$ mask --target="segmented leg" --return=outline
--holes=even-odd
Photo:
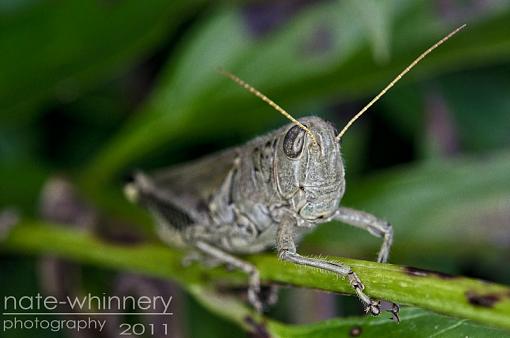
[[[354,273],[350,267],[344,264],[336,262],[331,262],[319,259],[311,258],[302,256],[296,253],[296,248],[294,240],[294,233],[293,229],[294,225],[292,218],[288,217],[289,218],[283,218],[278,230],[277,239],[277,245],[278,255],[280,259],[289,261],[297,264],[310,266],[322,269],[336,273],[343,277],[347,277],[350,284],[359,298],[365,306],[365,311],[377,316],[380,312],[380,302],[371,300],[363,291],[364,290],[364,286],[358,276]]]
[[[227,253],[203,241],[197,241],[193,245],[202,252],[222,261],[224,263],[236,267],[249,275],[248,300],[258,312],[262,312],[263,306],[259,298],[260,288],[260,282],[259,273],[253,265]]]
[[[377,261],[383,263],[387,261],[390,251],[393,239],[393,229],[391,224],[372,215],[365,212],[343,207],[339,207],[331,219],[340,221],[353,226],[366,230],[371,234],[379,238],[383,238],[383,242],[379,252]]]
[[[268,307],[277,303],[278,299],[279,286],[274,284],[269,284],[271,285],[265,285],[261,287],[261,290],[259,299],[260,299],[262,303],[264,308]]]
[[[189,251],[183,258],[181,262],[182,266],[187,267],[189,267],[192,263],[196,262],[201,264],[208,268],[214,268],[219,266],[224,263],[223,262],[215,257],[196,251]]]
[[[393,239],[393,229],[391,224],[368,213],[350,208],[343,207],[339,207],[332,217],[331,219],[340,221],[345,223],[365,230],[377,237],[384,239],[379,252],[377,261],[384,264],[388,259]],[[390,312],[391,312],[393,319],[398,322],[399,320],[398,314],[399,310],[398,304],[393,303],[383,302],[381,308]]]

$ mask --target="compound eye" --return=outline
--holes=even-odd
[[[288,158],[293,159],[297,158],[301,153],[303,149],[304,141],[306,132],[298,126],[293,126],[287,133],[283,141],[283,150],[285,154]]]

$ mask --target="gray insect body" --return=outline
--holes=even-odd
[[[280,259],[325,270],[346,277],[367,311],[374,315],[380,314],[381,302],[370,299],[364,292],[364,285],[350,267],[341,263],[306,257],[297,253],[295,241],[319,224],[334,220],[367,230],[370,234],[384,239],[376,261],[387,262],[393,238],[393,232],[390,224],[367,213],[338,205],[345,191],[344,168],[339,141],[352,124],[399,80],[429,53],[466,26],[462,25],[440,40],[420,55],[349,121],[337,136],[331,124],[317,117],[308,117],[297,120],[263,94],[231,73],[219,71],[224,75],[267,103],[294,123],[238,147],[150,175],[139,173],[125,189],[127,197],[148,208],[158,220],[160,237],[170,243],[193,248],[205,256],[236,267],[249,274],[248,300],[256,309],[261,310],[259,273],[255,267],[232,254],[253,253],[275,246]],[[393,319],[398,320],[398,305],[382,306],[393,314]]]
[[[323,143],[322,148],[313,145],[306,137],[306,133],[297,126],[289,125],[266,136],[256,139],[240,149],[231,169],[224,182],[228,195],[217,194],[210,205],[210,210],[216,224],[229,224],[229,230],[219,245],[228,251],[241,253],[256,252],[275,245],[276,233],[283,214],[291,214],[300,234],[312,228],[320,218],[332,215],[343,193],[343,168],[339,154],[338,145],[334,143],[334,131],[332,127],[319,118],[306,118],[301,121],[314,131]],[[330,149],[332,154],[326,154]]]
[[[193,162],[148,175],[139,173],[127,188],[127,194],[149,209],[157,218],[162,239],[173,244],[191,247],[208,256],[237,267],[250,274],[249,300],[259,310],[262,305],[257,295],[260,289],[257,269],[231,254],[258,252],[275,246],[280,258],[299,264],[313,266],[334,272],[347,277],[359,297],[372,314],[380,313],[379,302],[373,301],[363,293],[363,284],[348,266],[303,256],[297,254],[295,242],[319,224],[335,219],[366,229],[375,235],[385,239],[379,255],[379,261],[386,262],[392,239],[392,232],[389,224],[365,213],[338,206],[345,190],[344,169],[339,142],[335,139],[335,129],[331,124],[317,117],[307,117],[298,120],[315,135],[316,143],[298,125],[290,124],[266,135],[257,138],[240,147],[230,149]],[[395,306],[392,310],[395,314],[398,310]]]
[[[333,215],[343,195],[345,186],[343,165],[339,144],[335,140],[335,130],[330,124],[317,117],[308,117],[301,120],[319,139],[319,147],[313,144],[299,127],[289,124],[269,134],[255,139],[242,147],[233,148],[197,161],[155,174],[150,178],[142,174],[137,176],[141,194],[145,191],[145,202],[164,226],[161,232],[167,241],[178,245],[201,238],[231,252],[240,253],[253,253],[275,246],[276,231],[283,213],[292,214],[300,235]],[[174,214],[169,216],[168,203],[175,206]],[[177,217],[179,212],[187,216]]]

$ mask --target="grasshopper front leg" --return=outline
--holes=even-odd
[[[383,238],[383,242],[380,248],[377,261],[383,263],[387,262],[393,240],[393,229],[391,224],[368,213],[350,208],[343,207],[339,207],[330,219],[333,220],[337,220],[342,222],[365,230],[376,237]],[[398,314],[399,310],[399,306],[394,303],[383,302],[382,307],[390,311],[394,320],[398,322],[399,320]]]
[[[352,270],[349,266],[341,263],[306,257],[302,256],[296,252],[296,248],[294,240],[294,229],[295,223],[292,217],[288,216],[289,217],[283,217],[278,230],[276,244],[279,258],[297,264],[311,266],[336,273],[343,277],[346,277],[360,300],[361,300],[365,307],[365,311],[369,312],[373,315],[380,315],[380,302],[372,300],[363,292],[364,286],[360,279]]]
[[[342,222],[365,230],[377,237],[384,238],[379,252],[377,261],[384,264],[388,259],[393,239],[393,229],[391,224],[368,213],[350,208],[343,207],[339,207],[330,220],[337,220]]]

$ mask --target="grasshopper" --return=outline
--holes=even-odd
[[[296,119],[260,92],[231,73],[220,71],[226,76],[267,103],[290,120],[291,123],[239,146],[191,162],[155,172],[149,175],[140,172],[135,174],[132,181],[126,185],[125,191],[128,198],[147,208],[155,217],[160,238],[169,244],[194,249],[193,253],[201,255],[203,261],[209,259],[238,268],[249,275],[248,300],[258,311],[262,310],[259,274],[255,266],[241,259],[236,255],[259,252],[275,246],[279,258],[296,264],[310,266],[335,273],[347,279],[368,314],[377,315],[386,307],[398,321],[398,304],[388,305],[372,299],[365,293],[362,281],[350,267],[344,264],[300,255],[296,249],[296,241],[320,224],[334,220],[367,230],[370,234],[382,238],[382,244],[376,261],[384,264],[388,259],[393,239],[393,232],[391,224],[368,213],[339,205],[345,191],[344,166],[341,151],[340,140],[349,127],[402,77],[429,53],[466,26],[462,25],[424,52],[407,67],[358,113],[349,122],[338,135],[331,124],[318,117],[313,116]]]

